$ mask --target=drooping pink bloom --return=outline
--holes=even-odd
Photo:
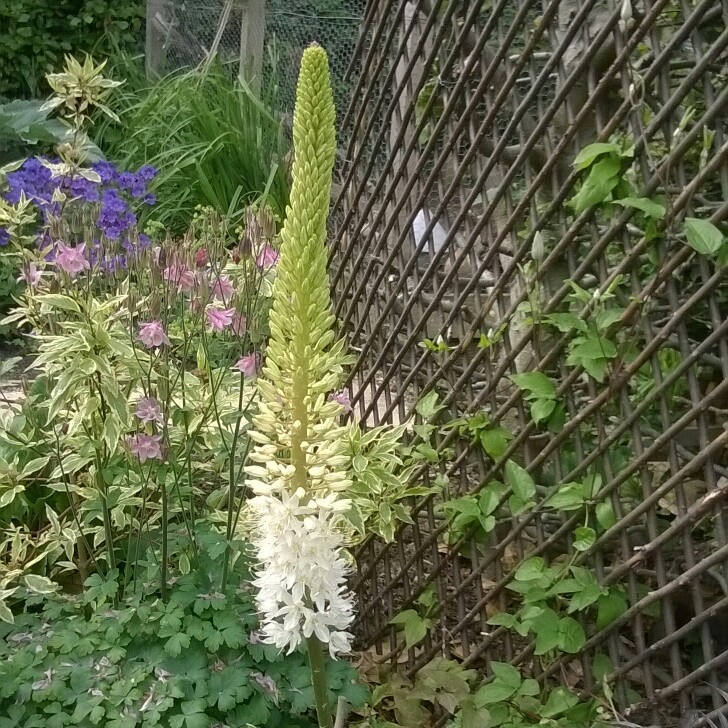
[[[240,337],[244,336],[247,330],[247,320],[245,316],[241,314],[236,311],[233,317],[231,328],[231,332],[236,336]]]
[[[77,246],[67,246],[63,243],[59,241],[57,244],[57,251],[55,257],[55,264],[72,278],[74,278],[82,271],[90,268],[89,262],[85,258],[85,244],[81,244]]]
[[[135,414],[141,421],[146,423],[153,422],[162,423],[162,413],[161,406],[157,399],[151,397],[140,399],[137,404]]]
[[[236,313],[234,308],[223,309],[211,306],[206,309],[206,318],[211,331],[216,332],[222,331],[232,324],[234,314]]]
[[[222,301],[226,303],[230,302],[235,292],[235,288],[227,276],[221,275],[215,279],[212,288],[212,292],[213,298]]]
[[[352,407],[350,399],[348,394],[344,391],[340,391],[332,394],[328,397],[330,401],[334,401],[341,405],[345,413],[349,413],[352,412]]]
[[[131,453],[139,458],[140,462],[143,463],[147,460],[155,459],[162,460],[162,454],[160,442],[161,440],[161,435],[149,435],[141,433],[127,437],[127,444]]]
[[[36,286],[40,283],[42,276],[42,272],[37,267],[35,263],[31,262],[24,268],[22,273],[17,280],[18,282],[23,281],[29,286]]]
[[[197,251],[195,255],[195,266],[198,268],[202,268],[206,266],[210,257],[206,248],[202,248]]]
[[[280,257],[280,253],[266,243],[261,249],[256,258],[256,264],[258,268],[265,271],[273,267],[278,263]]]
[[[170,341],[167,336],[161,321],[155,320],[141,325],[140,324],[138,338],[146,347],[151,348],[161,347],[163,345],[169,345]]]
[[[260,358],[257,354],[253,353],[240,358],[233,368],[234,369],[240,372],[247,377],[252,377],[256,375],[260,364]]]
[[[196,278],[194,272],[182,264],[176,263],[166,267],[163,274],[164,279],[174,284],[179,292],[190,292],[194,287]]]

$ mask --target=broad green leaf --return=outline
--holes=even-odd
[[[428,420],[433,417],[436,413],[442,409],[442,405],[438,405],[439,396],[436,391],[432,391],[420,399],[416,405],[415,410],[424,420]]]
[[[551,399],[555,397],[556,389],[552,381],[542,372],[536,371],[512,375],[510,377],[519,388],[528,392],[535,398],[544,399]]]
[[[604,653],[596,653],[592,662],[592,672],[597,680],[602,681],[606,676],[612,672],[614,668],[612,660]]]
[[[586,332],[588,329],[586,322],[573,314],[567,313],[553,313],[546,316],[545,320],[563,333],[568,333],[572,330]]]
[[[7,605],[4,599],[0,598],[0,620],[7,623],[14,624],[14,617],[10,609]]]
[[[491,704],[501,702],[509,699],[516,693],[517,688],[512,687],[497,680],[480,688],[474,696],[474,700],[476,707],[480,708]]]
[[[500,612],[491,617],[487,621],[487,623],[494,626],[503,626],[510,629],[515,628],[518,623],[518,619],[515,615],[505,612]]]
[[[589,145],[580,151],[577,155],[572,164],[578,170],[587,168],[599,157],[605,154],[620,154],[620,148],[615,143],[601,142],[597,142]]]
[[[179,656],[183,648],[189,647],[190,643],[190,637],[184,633],[177,633],[168,639],[164,646],[164,649],[166,653],[173,657]]]
[[[513,434],[507,429],[500,427],[489,427],[480,432],[479,437],[481,445],[488,456],[495,460],[499,458],[505,453],[509,441],[513,438]]]
[[[522,682],[522,677],[518,669],[507,663],[497,662],[491,662],[490,667],[497,680],[510,687],[519,688]]]
[[[540,712],[540,715],[544,718],[553,718],[570,709],[579,703],[579,698],[567,688],[563,687],[558,687],[551,691],[546,704]]]
[[[591,207],[606,201],[612,191],[617,185],[619,181],[619,174],[621,167],[621,161],[612,157],[607,157],[597,162],[591,168],[589,175],[576,195],[569,202],[573,207],[576,215]]]
[[[532,403],[530,410],[532,418],[535,424],[537,424],[548,419],[554,411],[556,407],[556,402],[552,399],[538,399]]]
[[[80,313],[80,308],[77,302],[73,299],[67,296],[59,294],[42,294],[35,297],[36,300],[53,308]]]
[[[506,461],[505,470],[506,480],[515,495],[522,501],[527,501],[535,495],[536,489],[534,482],[528,472],[513,460]]]
[[[616,522],[616,516],[611,502],[606,501],[597,504],[595,510],[598,523],[605,530],[607,530],[613,526]]]
[[[602,629],[611,623],[625,612],[628,608],[628,603],[620,591],[614,589],[610,589],[609,593],[600,597],[597,604],[598,606],[596,623],[597,629]]]
[[[574,540],[573,547],[578,551],[586,551],[593,545],[596,539],[596,532],[590,527],[577,527],[574,532]]]
[[[32,591],[39,594],[47,594],[55,592],[59,587],[52,581],[46,577],[33,574],[27,574],[23,576],[23,580],[28,588]]]
[[[615,204],[640,210],[655,220],[660,220],[666,215],[666,209],[664,205],[646,198],[627,197],[619,200],[615,200]]]
[[[701,254],[708,256],[713,256],[720,250],[724,243],[724,237],[721,231],[714,225],[706,220],[687,217],[684,222],[684,227],[688,245]]]
[[[521,564],[516,571],[514,576],[517,581],[530,581],[540,579],[543,575],[546,569],[545,560],[541,557],[531,557]]]
[[[455,513],[460,513],[477,517],[481,514],[480,506],[474,496],[464,496],[464,497],[444,503],[443,507],[446,512]]]
[[[584,486],[579,483],[568,483],[563,485],[546,501],[546,505],[561,510],[566,511],[577,510],[583,506],[584,502]]]
[[[586,641],[586,636],[583,629],[578,621],[570,617],[564,617],[560,619],[559,631],[560,637],[559,644],[560,648],[565,652],[569,654],[574,654],[580,651]]]

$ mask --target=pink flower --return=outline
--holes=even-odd
[[[160,443],[161,435],[149,435],[140,433],[127,438],[127,444],[131,453],[139,458],[140,462],[143,463],[147,460],[155,459],[162,460],[162,453]]]
[[[198,268],[203,268],[207,263],[209,259],[209,255],[206,248],[202,248],[196,252],[195,257],[195,266]]]
[[[42,276],[42,272],[38,270],[35,263],[31,262],[28,266],[23,268],[23,272],[17,279],[18,282],[23,281],[29,286],[35,286],[40,283]]]
[[[74,279],[82,270],[91,268],[85,257],[85,244],[74,246],[67,246],[63,243],[59,241],[57,244],[57,252],[55,256],[55,264]]]
[[[175,284],[179,292],[189,292],[194,288],[195,282],[195,273],[183,265],[176,263],[165,268],[163,275],[165,280],[169,281]]]
[[[349,413],[352,412],[352,407],[350,399],[348,394],[344,391],[340,391],[332,394],[328,397],[330,401],[334,401],[341,405],[345,413]]]
[[[213,298],[222,301],[226,303],[230,301],[235,292],[234,287],[228,277],[223,275],[216,278],[213,284],[212,291]]]
[[[162,413],[160,403],[154,397],[140,399],[137,404],[135,414],[142,422],[156,422],[160,424],[162,423]]]
[[[247,377],[251,377],[256,376],[260,361],[258,354],[253,353],[239,359],[239,361],[234,365],[233,369],[237,370]]]
[[[259,269],[264,270],[270,269],[278,263],[280,255],[276,250],[267,244],[265,244],[260,251],[256,259],[256,264]]]
[[[236,312],[234,308],[226,309],[222,309],[210,306],[206,311],[207,322],[212,332],[222,331],[232,324],[233,318]]]
[[[233,316],[231,327],[231,332],[236,336],[240,337],[244,336],[247,330],[247,320],[245,316],[237,312]]]
[[[138,337],[141,342],[148,348],[152,348],[159,347],[165,344],[169,346],[170,342],[160,321],[156,320],[140,325]]]

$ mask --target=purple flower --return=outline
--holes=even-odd
[[[338,403],[343,409],[346,414],[352,412],[352,407],[350,399],[348,394],[343,391],[342,391],[331,394],[329,397],[329,401],[333,401]]]
[[[152,397],[139,399],[137,404],[135,414],[142,422],[148,423],[155,422],[162,425],[162,414],[160,402]]]
[[[209,327],[214,332],[223,330],[232,324],[233,318],[236,312],[234,308],[226,309],[222,309],[211,306],[206,309],[206,316]]]
[[[127,442],[130,452],[138,457],[141,463],[153,459],[162,460],[162,454],[160,442],[161,440],[161,435],[149,435],[140,433],[127,438]]]
[[[260,359],[258,355],[253,353],[239,359],[232,369],[234,369],[240,372],[247,377],[252,377],[256,375],[259,367]]]
[[[91,268],[85,256],[85,244],[74,246],[67,246],[63,243],[59,241],[57,245],[57,251],[55,257],[55,264],[74,279],[82,270]]]
[[[225,303],[230,301],[235,292],[235,288],[227,276],[222,275],[216,278],[212,287],[212,297]]]
[[[138,337],[141,342],[148,348],[153,348],[160,347],[165,344],[169,346],[170,342],[167,336],[161,321],[155,320],[150,322],[140,325]]]
[[[8,245],[10,241],[10,236],[8,231],[4,228],[0,228],[0,248]]]
[[[276,250],[267,244],[265,244],[257,255],[256,262],[257,267],[262,270],[268,270],[278,263],[280,255]]]
[[[231,326],[231,332],[236,336],[240,337],[244,336],[247,330],[247,320],[245,316],[241,314],[237,312],[234,314]]]
[[[197,251],[195,255],[195,266],[198,268],[204,268],[207,264],[209,260],[209,256],[208,252],[206,248],[202,248]]]

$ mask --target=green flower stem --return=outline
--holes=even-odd
[[[332,707],[328,698],[328,689],[325,671],[325,663],[323,645],[316,636],[312,635],[307,641],[307,648],[312,681],[315,696],[317,716],[320,728],[333,728]]]

